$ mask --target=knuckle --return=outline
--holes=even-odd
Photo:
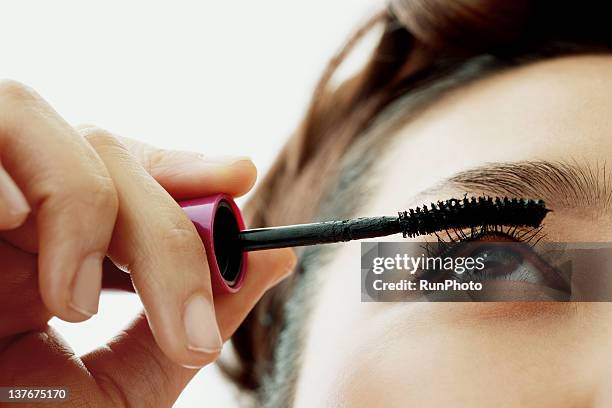
[[[116,371],[106,370],[104,366],[92,366],[90,369],[94,375],[97,384],[107,400],[107,405],[120,408],[147,406],[151,406],[152,401],[164,401],[164,387],[171,379],[160,354],[143,341],[137,336],[133,336],[132,342],[123,342],[123,351],[118,351],[113,343],[109,344],[105,351],[107,359],[118,363],[123,359],[122,354],[133,356],[138,356],[152,363],[149,367],[148,381],[143,382],[141,389],[136,390],[126,386],[124,381],[120,380]],[[122,331],[116,338],[123,339],[130,335],[129,331]],[[135,369],[137,367],[129,367],[128,370]]]
[[[59,182],[63,177],[49,177],[39,182],[39,189],[42,199],[40,204],[48,208],[50,212],[57,213],[63,212],[78,213],[84,209],[87,213],[92,210],[106,214],[116,214],[118,207],[118,196],[111,178],[105,175],[92,175],[69,185]]]
[[[174,154],[174,152],[156,148],[150,148],[146,153],[146,160],[144,160],[144,166],[148,173],[153,173],[157,170],[161,169],[165,167],[168,160],[168,156]]]
[[[96,379],[96,383],[99,389],[109,402],[111,402],[113,407],[121,408],[125,408],[133,406],[130,402],[130,397],[125,388],[116,380],[114,376],[102,371],[96,371],[94,368],[93,373]]]
[[[38,99],[38,96],[34,90],[28,86],[20,82],[10,79],[2,79],[0,82],[0,98],[12,104],[21,104],[33,101]]]
[[[90,204],[97,208],[106,208],[116,211],[118,207],[118,195],[111,177],[106,175],[98,175],[93,177],[89,184],[89,188]]]

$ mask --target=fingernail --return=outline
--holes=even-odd
[[[213,164],[228,166],[240,165],[247,164],[252,164],[252,159],[247,156],[205,156],[201,155],[200,157],[206,162]]]
[[[75,276],[73,281],[72,292],[72,297],[70,303],[71,308],[84,315],[90,317],[96,314],[98,310],[99,297],[101,288],[102,268],[102,256],[98,254],[92,254],[85,258]]]
[[[184,312],[184,322],[188,343],[188,347],[190,350],[207,353],[216,353],[220,351],[222,347],[222,341],[217,324],[214,308],[211,302],[201,294],[195,294],[187,301]]]
[[[2,169],[0,169],[0,198],[5,204],[11,216],[21,216],[30,212],[30,207],[23,194],[7,173]]]

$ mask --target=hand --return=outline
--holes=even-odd
[[[16,82],[4,81],[0,85],[0,275],[0,385],[69,386],[71,406],[170,406],[198,368],[215,360],[225,339],[229,337],[265,291],[289,273],[296,260],[291,250],[278,250],[253,253],[249,258],[250,275],[239,293],[216,296],[213,303],[208,266],[203,246],[192,224],[175,200],[223,192],[235,196],[243,194],[251,188],[257,174],[250,160],[213,161],[192,153],[160,150],[89,126],[75,131],[34,91]],[[108,344],[78,359],[47,322],[54,315],[71,322],[83,321],[96,312],[102,283],[107,287],[135,289],[143,303],[145,312]]]

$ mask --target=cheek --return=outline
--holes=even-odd
[[[612,307],[604,305],[539,303],[502,303],[480,304],[434,303],[360,303],[358,248],[343,250],[321,273],[322,280],[310,326],[297,391],[296,406],[348,406],[352,407],[395,406],[401,401],[401,406],[472,406],[476,402],[484,406],[519,406],[527,400],[534,406],[563,406],[569,401],[582,402],[593,386],[592,379],[610,376],[606,362],[612,354],[612,330],[601,331],[601,321],[612,321]]]
[[[609,369],[601,361],[601,356],[611,354],[600,349],[602,345],[609,344],[609,339],[585,338],[598,324],[585,324],[584,316],[574,319],[562,310],[541,310],[537,317],[533,309],[522,313],[498,307],[475,312],[474,308],[448,304],[417,307],[422,315],[429,308],[431,312],[415,321],[407,320],[405,313],[397,312],[388,316],[387,331],[378,326],[378,341],[371,339],[361,342],[363,349],[345,368],[337,395],[359,396],[372,402],[387,401],[389,405],[398,401],[415,406],[472,406],[477,400],[479,406],[524,406],[526,400],[532,406],[565,406],[568,401],[583,402],[593,387],[593,375],[604,375]],[[447,319],[435,319],[442,313],[449,315]],[[490,318],[497,314],[498,319],[477,319],[485,315]],[[462,322],[462,316],[473,317]]]
[[[329,406],[343,406],[330,402],[338,398],[339,380],[352,372],[352,363],[359,361],[361,354],[373,343],[380,343],[380,338],[364,325],[364,316],[376,316],[379,311],[389,308],[389,304],[361,303],[360,280],[360,243],[350,242],[342,245],[328,264],[317,271],[317,278],[311,291],[313,298],[308,301],[313,307],[305,333],[302,363],[296,388],[296,407]],[[377,315],[384,316],[384,312]]]

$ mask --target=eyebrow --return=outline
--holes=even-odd
[[[610,209],[612,204],[612,178],[605,162],[593,164],[586,163],[555,161],[522,161],[516,162],[490,163],[482,166],[458,173],[446,180],[440,187],[448,187],[495,196],[502,196],[541,199],[548,203],[552,203],[556,208],[565,208],[588,207],[604,212]]]

